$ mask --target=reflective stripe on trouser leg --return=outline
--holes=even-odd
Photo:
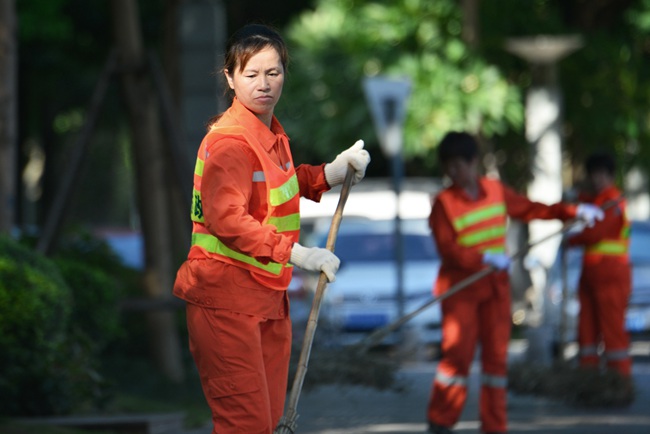
[[[453,426],[460,418],[467,396],[467,380],[475,349],[478,326],[476,307],[478,302],[477,297],[452,297],[443,301],[441,306],[443,315],[442,321],[443,339],[441,347],[443,356],[437,367],[436,376],[433,382],[431,393],[427,409],[427,417],[430,422],[445,426]]]
[[[605,351],[604,355],[606,362],[608,368],[616,370],[622,374],[627,376],[631,375],[631,366],[632,362],[627,349],[618,350]]]
[[[467,397],[467,377],[448,375],[442,372],[438,368],[433,384],[428,413],[428,419],[433,422],[439,425],[451,427],[458,421]]]
[[[579,352],[579,359],[580,365],[584,367],[589,366],[599,366],[599,357],[598,352],[597,345],[593,344],[588,344],[590,345],[585,345],[580,347]]]
[[[483,430],[487,432],[500,432],[506,430],[507,421],[503,409],[507,408],[507,377],[496,375],[483,374],[481,377],[481,389],[480,394],[481,410],[481,420]]]
[[[481,305],[479,312],[481,327],[480,331],[481,351],[481,382],[480,409],[481,431],[486,432],[507,432],[507,397],[506,393],[507,381],[507,356],[511,325],[510,318],[510,297],[504,296],[491,298]]]

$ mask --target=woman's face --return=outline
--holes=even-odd
[[[284,79],[284,69],[279,55],[273,47],[266,47],[251,57],[242,70],[238,64],[233,72],[226,69],[225,73],[229,86],[234,92],[238,100],[268,126],[270,126],[274,108],[281,96]]]

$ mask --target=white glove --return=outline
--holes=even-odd
[[[503,253],[497,253],[485,252],[483,256],[483,263],[487,265],[491,266],[499,270],[505,270],[509,268],[511,261],[510,257]]]
[[[330,187],[342,184],[345,178],[349,165],[353,167],[355,171],[353,182],[355,184],[361,181],[365,175],[366,168],[370,161],[370,154],[364,149],[364,140],[358,140],[353,146],[342,152],[335,158],[333,162],[326,164],[324,169],[326,180]]]
[[[326,276],[329,282],[335,281],[335,275],[338,270],[340,264],[340,260],[335,254],[324,248],[314,247],[308,248],[303,246],[298,243],[294,243],[291,253],[290,263],[306,271],[322,271]]]
[[[582,203],[578,205],[577,210],[576,217],[584,221],[588,227],[594,226],[595,222],[603,220],[604,216],[603,210],[599,207],[591,204]]]

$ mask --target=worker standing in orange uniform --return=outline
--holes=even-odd
[[[605,218],[590,228],[586,228],[580,233],[568,238],[569,246],[584,246],[584,253],[578,293],[580,305],[578,332],[579,354],[579,365],[583,367],[600,367],[599,344],[604,344],[603,356],[606,367],[617,371],[626,377],[630,376],[632,363],[628,352],[630,339],[625,327],[625,314],[631,291],[631,268],[628,255],[630,226],[625,211],[625,202],[622,194],[615,184],[615,159],[609,155],[600,153],[589,156],[585,162],[585,167],[590,191],[581,192],[580,199],[605,208]]]
[[[186,310],[190,349],[197,367],[204,393],[212,412],[213,434],[271,434],[278,423],[284,411],[292,337],[287,290],[294,265],[306,270],[323,272],[333,282],[340,260],[327,249],[304,247],[298,243],[300,226],[299,196],[319,201],[322,193],[343,182],[349,166],[355,169],[354,183],[363,178],[370,157],[361,140],[341,153],[330,164],[294,166],[287,136],[273,112],[282,92],[288,57],[285,44],[279,34],[267,26],[252,24],[244,27],[234,34],[228,43],[223,72],[229,88],[235,94],[230,108],[212,121],[199,149],[195,168],[193,200],[191,216],[193,224],[192,245],[187,259],[178,270],[173,294],[187,302]]]
[[[508,216],[528,222],[533,219],[584,219],[589,225],[603,213],[594,205],[544,204],[533,202],[496,180],[480,176],[478,165],[478,145],[471,135],[461,132],[449,132],[438,146],[439,161],[451,185],[439,193],[433,204],[429,222],[442,261],[434,291],[436,296],[444,294],[450,287],[486,267],[491,267],[496,271],[442,301],[442,358],[437,368],[427,412],[430,433],[449,434],[459,418],[466,400],[468,375],[477,342],[481,344],[481,362],[482,366],[480,404],[481,429],[483,433],[505,433],[507,429],[506,396],[507,376],[507,353],[511,327],[511,300],[508,272],[510,259],[506,252],[506,228]]]

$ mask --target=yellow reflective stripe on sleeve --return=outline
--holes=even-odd
[[[201,193],[195,188],[193,188],[191,210],[191,220],[195,222],[202,223],[204,222],[204,218],[203,214],[202,207]]]
[[[621,230],[621,238],[626,239],[628,239],[630,235],[630,228],[629,224],[626,224]]]
[[[467,213],[454,219],[453,224],[456,230],[460,231],[472,225],[485,220],[502,215],[506,214],[506,209],[504,203],[499,203],[486,206],[486,207]]]
[[[499,238],[505,236],[506,230],[505,226],[501,225],[479,230],[465,234],[459,237],[459,244],[468,247],[474,246],[483,242]]]
[[[505,246],[501,245],[502,246],[494,246],[482,249],[482,252],[485,253],[487,252],[492,253],[505,253],[506,249],[505,250]]]
[[[282,270],[283,265],[279,263],[271,262],[264,264],[251,257],[239,252],[233,250],[224,245],[219,239],[209,234],[204,234],[194,233],[192,236],[192,245],[196,245],[202,247],[208,252],[222,255],[251,265],[276,275],[280,275]],[[287,264],[286,267],[290,267],[293,265]]]
[[[277,229],[278,232],[296,231],[300,229],[300,213],[296,213],[281,217],[270,217],[267,223],[274,225]]]
[[[278,206],[287,202],[299,193],[299,187],[296,174],[294,174],[291,178],[278,188],[271,189],[270,194],[270,202],[272,206]]]
[[[194,174],[197,176],[201,177],[203,173],[204,169],[204,160],[200,158],[197,158],[195,166]]]
[[[623,255],[627,253],[627,241],[623,240],[609,240],[605,241],[602,241],[588,247],[584,250],[588,253],[593,253],[607,255]]]

